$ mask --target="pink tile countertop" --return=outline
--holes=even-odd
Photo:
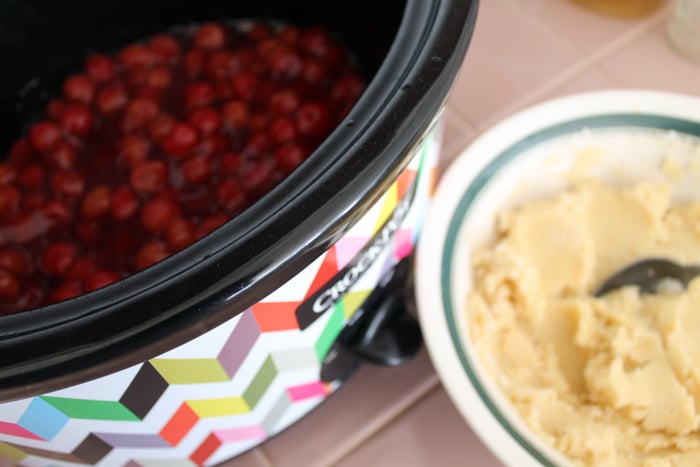
[[[447,103],[446,124],[441,162],[443,169],[478,134],[504,117],[531,104],[556,96],[582,91],[609,88],[644,88],[700,95],[700,64],[683,59],[669,45],[666,34],[670,3],[650,16],[632,19],[619,19],[591,12],[567,0],[482,0],[472,41],[459,76]],[[473,433],[455,409],[439,382],[426,352],[422,351],[413,361],[396,368],[363,367],[331,397],[299,422],[264,444],[226,463],[225,467],[380,467],[466,466],[495,467],[500,465]]]

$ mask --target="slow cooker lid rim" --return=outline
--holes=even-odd
[[[0,390],[0,394],[2,394],[4,392],[1,388]],[[382,109],[385,111],[386,113],[386,109]],[[0,344],[2,344],[2,341],[0,341]],[[0,347],[1,349],[1,345]]]
[[[182,252],[176,254],[147,270],[125,279],[118,284],[86,294],[71,300],[22,313],[0,317],[0,348],[5,340],[28,333],[51,329],[84,318],[88,313],[78,315],[70,312],[79,305],[91,310],[89,314],[99,313],[104,309],[113,307],[115,302],[100,304],[115,287],[129,288],[130,283],[140,283],[132,288],[140,291],[126,294],[125,299],[136,298],[145,283],[151,288],[172,280],[187,280],[193,262],[204,264],[216,260],[217,254],[234,243],[245,243],[258,230],[273,219],[275,214],[281,211],[291,209],[300,204],[300,197],[304,197],[308,210],[315,210],[308,201],[322,185],[313,181],[314,177],[325,177],[330,169],[337,169],[350,158],[364,155],[361,151],[353,150],[353,146],[373,122],[386,112],[387,105],[403,86],[407,73],[421,49],[416,49],[402,69],[401,79],[396,81],[392,89],[386,95],[383,103],[375,107],[375,111],[364,125],[353,125],[352,139],[343,141],[343,148],[335,148],[336,157],[319,166],[311,173],[294,172],[281,183],[281,190],[273,190],[272,197],[291,185],[297,185],[293,192],[284,194],[287,199],[280,199],[274,206],[269,206],[268,196],[219,229]],[[423,7],[428,2],[407,0],[402,26],[408,18],[423,18],[424,26],[429,26],[432,16],[410,8],[412,2]],[[316,151],[320,153],[339,139],[333,135]],[[399,32],[387,55],[391,54],[399,40]],[[380,86],[376,77],[370,85],[376,90]],[[430,9],[438,7],[442,0],[433,0]],[[353,117],[357,105],[341,125]],[[178,266],[172,265],[175,262],[183,263]],[[387,131],[391,131],[391,125],[387,125]]]

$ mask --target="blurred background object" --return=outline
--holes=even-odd
[[[682,55],[693,60],[700,61],[700,0],[674,0],[673,7],[668,27],[668,34],[670,41],[677,51]]]
[[[649,14],[656,10],[668,0],[573,0],[574,2],[600,12],[618,16],[639,16]],[[692,1],[688,3],[698,3]]]

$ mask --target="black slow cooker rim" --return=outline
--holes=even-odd
[[[478,0],[408,0],[399,29],[385,61],[360,99],[343,122],[307,161],[260,201],[233,220],[189,248],[140,273],[111,286],[62,303],[24,313],[0,317],[0,401],[21,398],[84,382],[137,364],[196,337],[239,314],[294,276],[335,242],[377,200],[408,162],[406,155],[441,108],[466,52],[476,17]],[[334,159],[319,161],[318,154],[334,154]],[[194,292],[191,288],[194,282],[208,285]],[[309,225],[325,226],[313,232],[303,228]],[[115,294],[123,298],[115,303]]]

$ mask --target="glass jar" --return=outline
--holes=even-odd
[[[675,0],[667,31],[671,43],[680,54],[693,60],[700,61],[700,0]]]
[[[575,2],[600,12],[617,16],[640,16],[648,14],[659,8],[667,0],[572,0]]]

